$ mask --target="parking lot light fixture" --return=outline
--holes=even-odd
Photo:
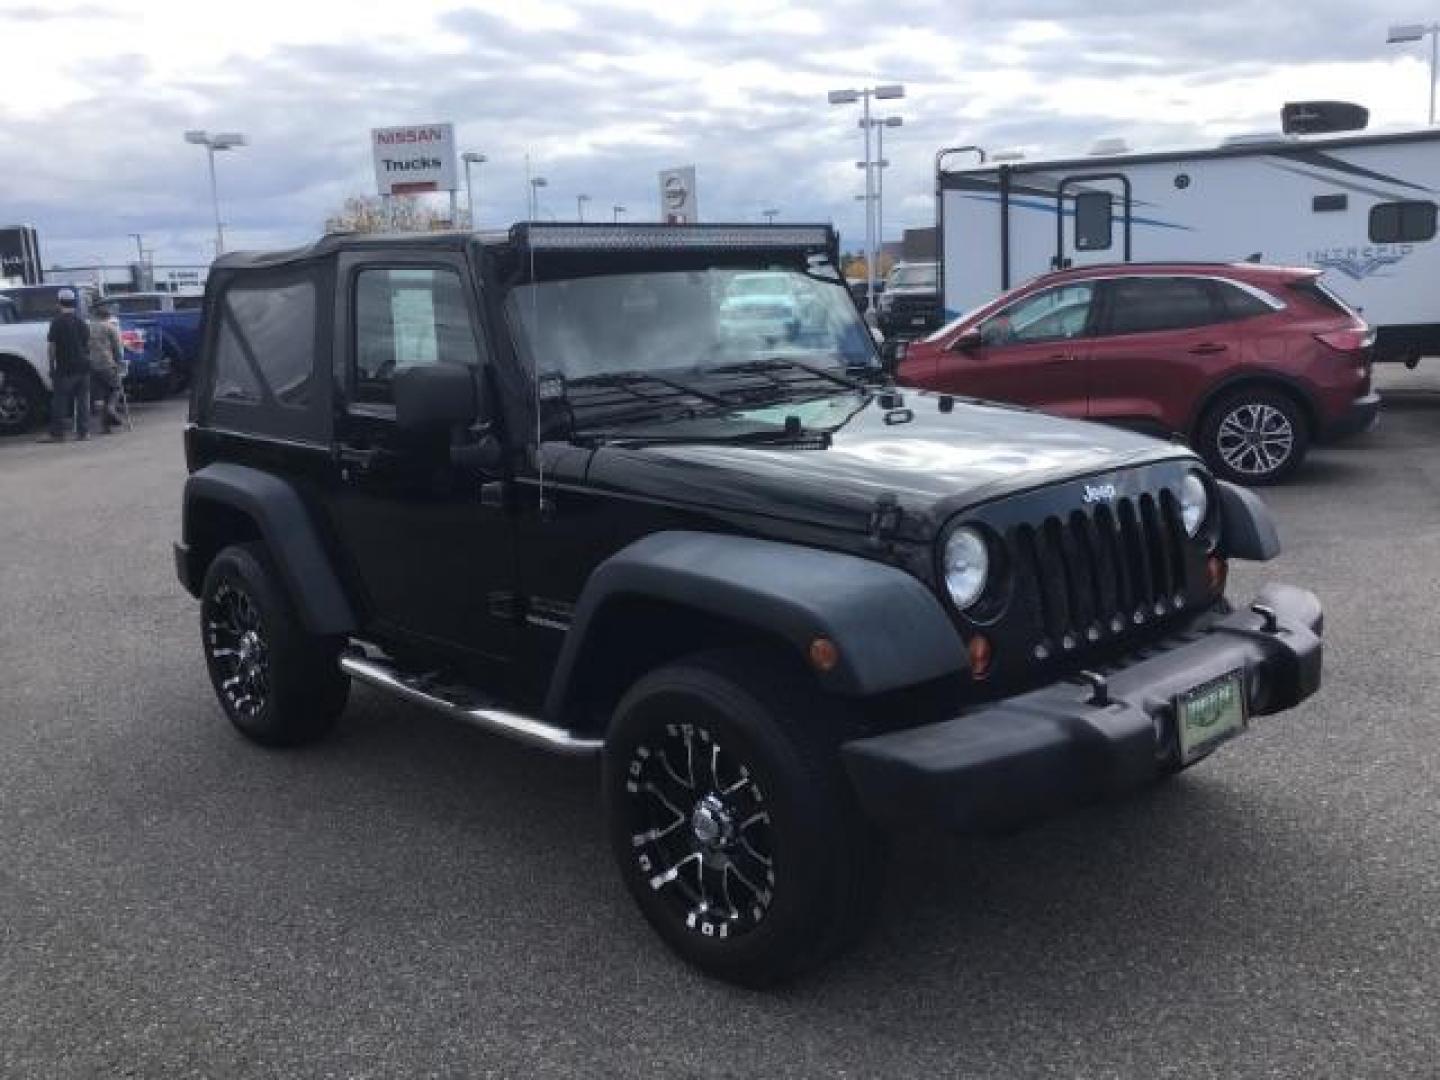
[[[212,134],[204,130],[187,130],[184,134],[184,138],[187,143],[204,146],[207,151],[209,175],[216,228],[216,249],[217,257],[224,252],[223,224],[219,206],[215,164],[215,153],[247,145],[247,139],[242,132],[220,132]]]
[[[539,190],[549,185],[546,178],[542,176],[534,176],[529,179],[530,189],[530,221],[538,220],[539,212]]]
[[[584,223],[585,218],[584,213],[584,207],[586,203],[590,201],[590,195],[581,193],[576,195],[577,211],[577,219],[579,223]]]
[[[1429,104],[1428,123],[1434,126],[1436,118],[1436,90],[1437,62],[1440,62],[1440,23],[1392,25],[1387,32],[1386,44],[1403,44],[1421,41],[1424,37],[1429,36],[1431,41]]]
[[[620,222],[621,215],[625,214],[627,211],[625,206],[616,203],[612,208],[613,218],[613,222],[616,223]]]
[[[762,210],[762,214],[766,219],[768,224],[774,224],[775,218],[779,215],[779,210],[775,208],[770,208]]]
[[[875,295],[874,265],[878,231],[871,148],[872,121],[870,107],[871,99],[897,99],[906,96],[903,84],[882,84],[877,86],[829,91],[828,100],[831,105],[853,104],[858,101],[862,104],[862,117],[860,122],[864,136],[864,160],[858,165],[865,170],[865,190],[863,196],[866,208],[865,224],[866,230],[865,248],[867,271],[866,291],[868,304],[873,307]]]

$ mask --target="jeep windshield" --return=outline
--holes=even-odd
[[[776,402],[851,393],[882,374],[873,340],[842,283],[791,269],[711,268],[618,274],[567,279],[517,286],[506,304],[523,361],[540,377],[549,397],[563,396],[576,431],[625,424],[704,417],[707,432],[733,421],[744,434],[754,434],[757,410]]]

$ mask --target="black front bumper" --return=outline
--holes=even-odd
[[[1273,611],[1277,625],[1267,629],[1265,617],[1250,610],[1201,620],[1142,659],[1107,674],[1108,705],[1091,704],[1092,688],[1080,682],[1058,683],[963,713],[952,719],[849,742],[843,746],[843,762],[864,810],[874,819],[891,823],[924,822],[947,828],[970,830],[1011,827],[1072,805],[1135,788],[1178,762],[1173,703],[1177,695],[1232,671],[1242,670],[1250,717],[1286,710],[1315,692],[1320,684],[1323,620],[1319,602],[1310,592],[1283,586],[1267,586],[1253,602]]]

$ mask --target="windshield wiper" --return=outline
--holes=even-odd
[[[789,389],[796,384],[774,376],[776,372],[786,370],[802,371],[818,379],[826,380],[853,390],[865,390],[863,384],[847,376],[831,370],[796,360],[780,357],[771,357],[718,366],[708,369],[710,373],[727,374],[756,374],[770,376],[777,387]]]
[[[639,372],[613,372],[565,379],[566,388],[579,386],[614,387],[623,389],[637,399],[650,403],[669,403],[673,398],[644,393],[641,388],[648,384],[662,387],[714,404],[728,406],[733,403],[723,397],[669,377]]]

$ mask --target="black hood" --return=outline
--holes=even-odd
[[[768,409],[771,414],[791,413],[804,419],[806,430],[830,430],[830,437],[761,444],[717,441],[613,442],[599,446],[588,464],[588,482],[603,489],[719,511],[785,519],[849,531],[866,532],[877,507],[893,499],[902,513],[899,536],[927,541],[953,513],[1009,494],[1128,467],[1193,456],[1183,447],[1096,423],[1072,421],[1005,405],[968,401],[920,391],[845,393]],[[658,439],[681,439],[688,425],[683,421],[644,430]],[[807,418],[829,413],[829,423]]]

